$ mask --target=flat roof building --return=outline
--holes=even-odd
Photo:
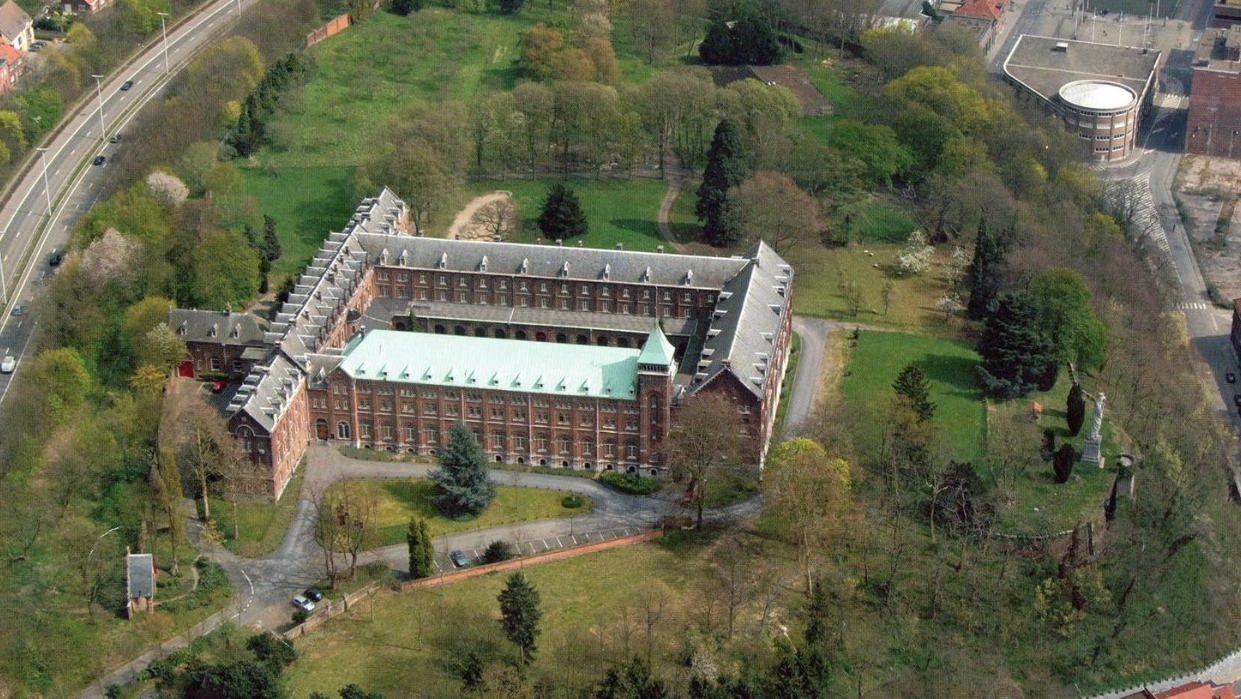
[[[1241,59],[1241,23],[1222,29],[1210,29],[1203,33],[1194,55],[1187,117],[1185,150],[1189,153],[1229,158],[1241,156]]]
[[[1078,136],[1084,156],[1094,161],[1111,162],[1122,160],[1134,152],[1140,121],[1153,102],[1161,56],[1158,50],[1022,35],[1004,62],[1006,78],[1029,96],[1063,118],[1067,128]]]

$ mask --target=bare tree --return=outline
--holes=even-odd
[[[695,485],[693,499],[697,514],[697,526],[702,526],[706,487],[710,479],[722,470],[735,470],[742,449],[745,431],[738,417],[737,409],[727,396],[713,392],[701,392],[689,398],[676,414],[666,445],[669,464],[674,477],[689,480]]]
[[[732,639],[735,629],[737,611],[752,599],[755,587],[752,572],[752,557],[737,538],[729,537],[722,542],[713,558],[717,561],[715,579],[719,594],[727,611],[728,638]]]
[[[171,447],[181,469],[193,479],[203,505],[202,518],[207,521],[211,518],[210,505],[210,494],[227,475],[241,471],[247,459],[240,446],[229,432],[225,419],[198,394],[188,390],[173,391],[167,396],[160,431],[160,443]]]
[[[851,518],[853,511],[850,487],[850,465],[843,460],[829,457],[820,445],[807,438],[797,438],[777,446],[770,455],[765,481],[767,496],[764,507],[770,517],[796,543],[798,560],[801,566],[807,594],[813,589],[814,553],[828,549],[843,523]]]
[[[474,216],[474,220],[484,228],[493,240],[501,240],[509,234],[520,229],[521,220],[518,206],[515,200],[510,197],[502,197],[489,202],[478,209]]]

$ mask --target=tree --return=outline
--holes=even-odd
[[[666,442],[666,451],[669,465],[674,477],[695,483],[693,504],[697,512],[697,526],[702,526],[705,494],[708,481],[721,470],[735,468],[737,460],[743,449],[744,429],[739,420],[736,408],[726,396],[712,392],[699,392],[688,399],[676,414]]]
[[[239,465],[247,460],[236,441],[229,432],[224,419],[196,392],[171,392],[165,401],[160,430],[160,443],[173,449],[178,464],[191,478],[202,501],[202,520],[211,520],[210,493],[218,487],[217,483],[238,470]]]
[[[786,175],[773,172],[758,172],[728,193],[729,207],[735,214],[735,224],[742,239],[749,241],[766,240],[776,252],[785,253],[800,239],[815,234],[823,228],[818,201],[798,187],[794,181]]]
[[[270,631],[266,631],[251,636],[246,642],[246,646],[254,655],[258,661],[265,664],[277,675],[297,659],[297,654],[295,650],[288,642]]]
[[[551,186],[542,207],[537,223],[540,230],[548,239],[563,240],[572,237],[585,236],[588,231],[588,225],[578,197],[573,190],[560,182],[555,182]]]
[[[622,666],[609,668],[604,678],[598,685],[593,695],[593,699],[668,699],[673,696],[663,681],[653,676],[649,664],[637,656]]]
[[[412,517],[409,522],[407,532],[407,541],[409,553],[409,573],[411,578],[416,579],[428,577],[434,573],[434,544],[426,520],[419,517]]]
[[[555,57],[564,48],[564,40],[561,32],[542,23],[538,23],[521,34],[519,66],[529,75],[539,80],[549,79],[554,73]]]
[[[540,595],[535,587],[527,581],[522,572],[518,571],[508,577],[505,588],[498,596],[502,618],[501,624],[508,639],[518,646],[520,653],[520,662],[526,666],[532,661],[537,648],[537,638],[540,633],[539,624],[542,615]]]
[[[512,197],[504,197],[489,202],[478,209],[473,219],[484,228],[491,236],[493,240],[502,240],[509,234],[521,230],[521,217],[517,203]]]
[[[392,5],[393,12],[402,16],[406,16],[422,9],[422,0],[393,0]]]
[[[281,245],[276,230],[276,220],[270,216],[265,214],[263,217],[263,237],[258,243],[258,248],[262,259],[268,262],[274,262],[282,255]]]
[[[517,556],[517,551],[513,544],[503,540],[495,540],[490,543],[485,550],[483,556],[483,560],[488,563],[497,563],[512,559]]]
[[[881,124],[871,124],[856,120],[843,120],[835,124],[827,137],[827,144],[846,156],[856,158],[866,165],[867,182],[872,186],[891,188],[893,178],[903,174],[913,163],[913,155],[900,141],[892,128]]]
[[[498,0],[498,9],[501,14],[510,15],[518,14],[524,5],[524,0]]]
[[[988,310],[989,306],[1001,287],[1007,254],[1011,243],[1011,231],[993,231],[985,214],[979,220],[972,261],[968,273],[970,292],[970,297],[967,308],[968,316],[971,320],[980,320]]]
[[[925,234],[920,230],[914,230],[907,240],[907,244],[898,254],[898,265],[903,274],[919,274],[930,268],[932,257],[934,253],[934,247],[930,245]]]
[[[1068,268],[1059,267],[1040,271],[1031,278],[1028,289],[1039,305],[1039,324],[1042,331],[1052,342],[1058,359],[1063,363],[1070,363],[1084,371],[1101,366],[1105,357],[1106,329],[1095,313],[1089,290],[1080,274]]]
[[[192,253],[193,286],[190,295],[199,308],[221,310],[230,305],[235,308],[241,308],[248,304],[257,292],[260,284],[260,261],[258,252],[249,244],[241,233],[229,231],[217,231],[209,235]]]
[[[458,423],[451,428],[449,443],[438,455],[440,467],[431,472],[430,478],[435,485],[435,492],[432,496],[432,501],[442,513],[450,517],[475,516],[485,510],[495,496],[495,485],[488,480],[488,471],[484,453],[475,436],[464,424]]]
[[[1066,418],[1068,430],[1073,437],[1078,436],[1083,426],[1086,412],[1084,396],[1080,383],[1075,381],[1071,387],[1066,400]]]
[[[1053,385],[1058,368],[1052,344],[1039,330],[1037,302],[1027,292],[1001,292],[994,300],[989,308],[982,337],[977,348],[983,362],[978,371],[985,392],[992,397],[1008,399],[1024,396],[1036,388]]]
[[[1065,443],[1056,451],[1053,459],[1053,463],[1056,482],[1062,484],[1067,482],[1071,475],[1073,467],[1080,457],[1072,445]]]
[[[842,459],[829,457],[822,446],[810,439],[802,437],[783,442],[770,452],[764,476],[766,495],[764,506],[766,513],[786,536],[794,541],[807,592],[815,588],[812,556],[817,552],[828,550],[841,525],[849,516],[852,509],[850,466]]]
[[[156,501],[168,524],[168,533],[172,559],[170,571],[175,578],[179,573],[179,547],[185,536],[185,518],[181,503],[184,497],[183,485],[175,453],[170,445],[162,445],[158,448],[153,476]]]
[[[779,62],[783,57],[783,49],[771,24],[763,18],[751,13],[738,19],[724,18],[713,22],[699,48],[699,57],[708,65],[771,65]]]
[[[438,146],[427,138],[414,135],[406,136],[402,133],[392,135],[396,140],[385,145],[376,156],[364,162],[359,169],[358,188],[371,193],[381,185],[388,186],[409,205],[416,231],[421,236],[424,224],[448,195],[454,191],[460,183],[461,177],[457,162],[464,151],[449,153],[444,150],[455,147],[451,143]],[[426,121],[414,118],[416,124]]]
[[[263,662],[251,660],[236,660],[223,664],[192,663],[187,669],[185,680],[186,696],[209,696],[221,699],[283,699],[285,693],[279,680],[279,675]]]
[[[742,144],[740,131],[735,122],[725,118],[717,125],[708,155],[702,183],[699,188],[696,209],[697,219],[703,222],[703,237],[707,243],[717,246],[728,246],[736,243],[739,239],[728,198],[729,190],[743,182],[749,174],[747,155]]]
[[[931,384],[925,373],[920,367],[911,364],[904,366],[892,386],[899,398],[907,402],[920,421],[929,421],[933,416],[937,405],[929,400]]]

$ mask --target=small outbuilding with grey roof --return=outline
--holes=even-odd
[[[154,557],[151,553],[139,554],[127,553],[126,557],[127,603],[126,612],[127,618],[131,618],[135,612],[151,612],[154,608],[154,600],[156,589],[156,573]]]
[[[1140,121],[1148,111],[1153,101],[1162,54],[1158,50],[1027,35],[1022,34],[1004,62],[1006,78],[1026,94],[1063,118],[1069,131],[1077,134],[1085,158],[1101,162],[1115,162],[1129,157],[1135,150]]]

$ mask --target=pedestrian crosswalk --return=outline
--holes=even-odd
[[[1189,310],[1208,310],[1212,308],[1211,304],[1203,302],[1183,302],[1176,304],[1175,308],[1182,311]]]
[[[1133,225],[1141,234],[1149,239],[1157,247],[1166,254],[1170,253],[1168,241],[1160,219],[1150,188],[1149,173],[1143,173],[1125,181],[1129,190],[1124,194],[1132,199],[1133,215]]]

